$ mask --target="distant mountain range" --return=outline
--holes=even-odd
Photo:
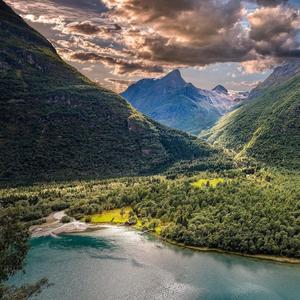
[[[279,166],[291,169],[300,169],[300,61],[282,65],[276,68],[272,74],[262,83],[250,93],[249,99],[241,104],[238,108],[224,117],[204,136],[212,143],[220,145],[235,151],[238,157],[246,156],[255,158],[258,161],[274,166]]]
[[[42,36],[22,20],[13,10],[0,0],[0,150],[0,180],[46,180],[91,177],[103,177],[145,173],[163,168],[179,160],[198,158],[207,158],[216,151],[206,143],[177,130],[172,130],[142,115],[135,110],[120,96],[93,83],[61,59],[51,44]]]
[[[193,134],[197,134],[203,130],[210,127],[223,115],[248,96],[248,92],[230,92],[221,85],[216,86],[213,90],[206,90],[195,87],[193,84],[187,82],[183,79],[179,70],[175,70],[160,79],[143,79],[131,85],[121,95],[127,100],[139,111],[159,122],[170,127],[182,130]]]

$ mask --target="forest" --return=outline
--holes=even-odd
[[[0,194],[2,210],[10,210],[20,217],[20,222],[31,225],[44,223],[44,218],[54,211],[66,210],[67,214],[79,220],[90,222],[94,215],[116,208],[132,207],[133,212],[132,217],[139,221],[144,229],[155,231],[156,226],[162,238],[191,246],[205,247],[250,254],[263,254],[293,257],[300,258],[300,189],[298,184],[300,177],[296,172],[285,173],[268,169],[259,169],[255,170],[247,168],[226,170],[217,173],[211,172],[201,172],[196,175],[163,175],[140,177],[128,177],[116,179],[81,181],[76,181],[65,183],[51,183],[1,189]]]

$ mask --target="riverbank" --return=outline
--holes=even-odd
[[[61,218],[66,214],[62,211],[61,212],[53,213],[46,218],[46,223],[39,225],[35,225],[30,228],[30,232],[32,237],[48,236],[56,236],[60,234],[73,233],[81,233],[95,231],[99,230],[103,228],[108,225],[111,226],[126,226],[125,224],[119,223],[107,222],[107,221],[99,223],[87,223],[79,221],[72,219],[71,222],[64,224],[60,222]],[[300,264],[300,259],[287,257],[260,254],[254,255],[230,251],[223,250],[215,248],[202,247],[192,246],[187,245],[170,240],[162,238],[158,233],[152,231],[148,231],[144,234],[150,234],[154,236],[160,240],[173,245],[183,248],[185,248],[200,252],[213,252],[217,253],[234,255],[257,259],[271,261],[281,263],[296,264]],[[142,232],[139,226],[131,226],[129,227],[139,232]]]
[[[170,244],[183,248],[185,248],[200,252],[213,252],[217,253],[235,255],[250,258],[262,260],[266,260],[281,263],[296,264],[300,264],[300,259],[287,257],[269,255],[259,254],[254,255],[237,252],[222,250],[222,249],[203,247],[191,246],[180,243],[178,243],[174,241],[165,239],[153,233],[151,233],[163,241]]]

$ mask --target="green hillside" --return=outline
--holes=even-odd
[[[300,76],[298,72],[288,79],[281,81],[279,76],[277,80],[278,84],[267,85],[263,88],[259,88],[259,93],[228,115],[224,117],[205,135],[210,142],[224,146],[237,152],[238,157],[248,156],[269,165],[283,167],[289,169],[300,169]]]
[[[91,82],[59,57],[51,44],[37,32],[29,26],[2,1],[0,1],[0,149],[0,180],[37,180],[116,176],[143,173],[148,173],[153,170],[160,170],[178,160],[210,157],[215,151],[207,144],[178,131],[169,129],[143,116],[136,111],[120,96]]]

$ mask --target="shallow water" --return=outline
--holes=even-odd
[[[46,276],[53,285],[45,290],[34,299],[43,300],[59,300],[138,299],[190,299],[213,300],[237,300],[241,299],[254,300],[300,300],[300,266],[276,263],[230,255],[215,253],[203,253],[166,244],[151,237],[123,227],[107,227],[96,232],[81,234],[66,235],[57,238],[47,237],[31,239],[31,248],[27,259],[26,274],[18,273],[11,282],[18,284],[34,281]]]

